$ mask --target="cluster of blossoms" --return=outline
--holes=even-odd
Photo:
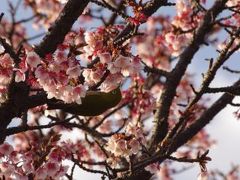
[[[9,83],[11,79],[12,72],[13,66],[13,61],[8,54],[5,54],[0,57],[0,81],[1,89],[5,89],[7,84],[9,84]]]
[[[132,123],[129,123],[125,130],[125,133],[118,134],[114,134],[109,140],[105,149],[111,153],[111,157],[108,160],[111,164],[115,166],[119,166],[118,162],[117,164],[117,159],[123,157],[129,160],[130,156],[138,154],[146,142],[145,136],[141,125],[139,123],[136,125]]]
[[[117,26],[115,27],[103,28],[99,28],[93,32],[88,32],[84,33],[84,38],[87,45],[82,48],[83,54],[80,55],[80,57],[88,62],[92,62],[94,60],[98,57],[99,58],[99,62],[95,64],[93,68],[87,68],[83,70],[83,75],[88,86],[98,83],[106,72],[107,69],[110,73],[102,84],[101,83],[100,89],[104,91],[109,91],[116,88],[123,79],[128,76],[134,76],[138,74],[142,69],[139,58],[131,55],[130,51],[130,47],[126,44],[120,48],[114,46],[114,38],[122,27],[123,26]],[[123,56],[120,52],[123,52]]]
[[[233,27],[239,27],[240,23],[240,17],[239,13],[236,13],[234,12],[231,18],[231,19],[226,20],[225,22],[229,23],[227,24],[230,25]],[[240,5],[238,5],[237,7],[236,5],[235,11],[239,11],[240,9]]]
[[[138,37],[135,39],[137,53],[144,63],[151,67],[154,67],[164,69],[168,69],[170,68],[169,63],[169,58],[171,55],[171,51],[169,51],[165,45],[165,41],[163,36],[159,34],[156,30],[156,28],[158,25],[162,26],[162,29],[165,30],[170,28],[169,23],[166,19],[167,18],[159,16],[157,17],[152,17],[148,19],[147,24],[147,30],[146,28],[147,35]]]
[[[14,67],[14,63],[12,59],[9,54],[2,54],[4,55],[0,55],[0,93],[1,91],[0,98],[0,102],[4,102],[6,100],[7,96],[7,87],[9,84],[12,78],[13,74],[14,71],[15,73],[15,81],[18,82],[25,80],[25,75],[21,69],[15,68]]]
[[[32,59],[30,63],[31,63],[31,68],[36,68],[35,75],[40,85],[48,94],[48,98],[54,97],[62,100],[68,103],[75,102],[81,105],[81,97],[85,97],[86,91],[85,87],[81,84],[77,83],[81,71],[79,63],[75,58],[68,58],[64,52],[64,49],[60,49],[55,52],[55,57],[48,57],[46,63],[42,62],[37,55],[32,52],[33,54],[27,56],[26,60]]]
[[[185,31],[191,30],[197,26],[202,19],[204,14],[202,13],[200,13],[193,17],[194,6],[187,1],[183,0],[178,0],[176,3],[176,9],[177,13],[175,17],[174,15],[174,18],[171,23],[174,27],[180,30]]]
[[[29,73],[29,77],[32,77],[31,84],[35,86],[34,88],[41,88],[47,92],[49,99],[53,97],[64,101],[67,103],[75,102],[81,105],[81,98],[85,97],[88,88],[102,81],[104,74],[108,71],[108,75],[101,84],[100,89],[107,92],[117,87],[123,79],[129,76],[137,76],[141,69],[140,59],[136,56],[131,55],[130,50],[128,45],[116,49],[113,45],[113,39],[106,39],[106,37],[114,37],[118,32],[119,27],[114,27],[107,29],[100,28],[93,32],[85,32],[81,30],[77,33],[71,32],[66,38],[63,44],[59,46],[54,55],[48,55],[44,58],[40,58],[34,51],[28,48],[18,68],[13,68],[13,62],[9,56],[5,54],[1,58],[2,63],[1,68],[1,84],[5,85],[9,83],[13,71],[16,71],[15,82],[26,81],[25,73],[28,71],[33,73]],[[91,68],[82,68],[82,64],[87,64],[92,62],[95,58],[99,58],[99,61]],[[76,58],[78,54],[73,54],[76,52],[80,52],[80,59]],[[84,76],[84,84],[79,78]],[[71,52],[73,48],[75,52]],[[123,52],[123,56],[120,52]]]
[[[194,13],[193,11],[194,7],[193,7],[188,3],[184,0],[178,0],[176,3],[176,9],[177,13],[171,23],[173,27],[173,30],[165,34],[165,42],[168,49],[172,51],[172,55],[174,56],[178,56],[186,45],[188,44],[192,37],[192,33],[190,32],[195,29],[202,19],[204,14],[200,12],[196,14],[198,15],[193,16],[192,14]]]
[[[13,61],[9,55],[7,54],[2,55],[0,59],[1,65],[0,64],[1,72],[0,81],[1,87],[1,91],[4,92],[12,77],[13,71],[15,71],[15,82],[26,81],[25,73],[29,70],[36,73],[34,73],[36,80],[35,87],[42,88],[48,93],[48,98],[54,97],[62,100],[68,103],[75,102],[81,104],[81,97],[84,97],[86,93],[86,90],[84,86],[76,83],[78,78],[80,74],[80,66],[78,61],[72,58],[66,58],[64,51],[59,50],[54,54],[57,56],[45,58],[47,59],[42,60],[35,52],[31,51],[26,52],[26,56],[22,60],[18,68],[13,68]],[[4,94],[0,95],[4,96]],[[3,96],[2,99],[4,100]]]
[[[23,45],[24,48],[29,48],[29,45],[22,40],[26,38],[26,30],[22,24],[18,23],[17,23],[13,26],[11,22],[4,18],[2,18],[1,21],[0,29],[0,33],[1,37],[5,39],[6,38],[7,43],[11,44],[16,49]],[[13,61],[9,55],[10,54],[4,54],[4,50],[3,46],[0,45],[0,94],[0,102],[2,102],[6,100],[7,86],[9,83],[11,79],[13,73],[13,69],[15,71],[17,76],[19,75],[18,70],[19,69],[14,68],[14,64]],[[11,35],[10,39],[8,37]]]
[[[59,179],[65,176],[70,166],[66,164],[66,160],[71,160],[74,158],[80,161],[86,161],[93,162],[95,161],[89,157],[91,157],[89,149],[87,151],[88,145],[83,141],[79,140],[74,143],[70,140],[62,141],[53,137],[50,138],[47,143],[43,144],[42,140],[37,133],[31,133],[19,134],[14,137],[14,142],[16,142],[15,148],[11,145],[7,143],[0,145],[0,177],[4,176],[11,179],[26,180],[30,177],[34,177],[34,179],[41,180],[50,178],[53,179]],[[99,152],[96,147],[91,151]]]
[[[232,1],[228,1],[227,4],[226,2],[227,6],[232,7],[238,7],[238,9],[240,4],[239,0],[230,0]]]
[[[145,117],[147,117],[152,114],[152,113],[155,108],[156,102],[156,98],[151,91],[143,89],[143,87],[141,84],[139,88],[132,87],[128,89],[129,90],[123,92],[123,101],[126,102],[132,102],[131,116],[137,118],[140,114],[144,116]]]
[[[1,145],[0,146],[1,159],[0,168],[0,175],[12,179],[27,180],[30,174],[34,173],[36,177],[36,179],[41,180],[41,179],[52,178],[57,179],[63,176],[64,176],[68,169],[68,166],[65,166],[61,164],[63,159],[65,159],[65,157],[63,153],[60,148],[58,149],[52,149],[48,156],[48,160],[42,165],[38,167],[38,164],[35,163],[34,160],[37,161],[37,159],[36,154],[35,154],[31,151],[21,152],[14,150],[14,149],[10,144],[6,143],[5,143]],[[39,158],[39,162],[41,161]]]
[[[168,48],[173,52],[172,55],[173,56],[178,56],[186,45],[188,44],[190,39],[191,39],[191,35],[190,33],[190,37],[186,37],[188,36],[182,34],[176,35],[175,33],[171,32],[170,32],[166,34],[165,37],[166,46],[170,47]]]

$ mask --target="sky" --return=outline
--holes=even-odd
[[[231,164],[240,164],[240,158],[239,154],[240,150],[240,145],[239,141],[240,137],[240,122],[234,118],[233,112],[238,109],[229,106],[218,114],[210,124],[206,127],[212,139],[217,140],[217,144],[212,147],[209,154],[212,159],[207,165],[208,169],[217,169],[221,170],[225,172],[231,168]],[[216,54],[215,50],[210,48],[205,48],[196,54],[191,65],[188,70],[194,75],[196,80],[194,85],[199,86],[201,81],[201,73],[205,72],[209,64],[203,59],[214,57]],[[232,85],[230,84],[239,78],[237,76],[233,77],[230,73],[222,70],[217,74],[215,82],[210,86],[214,87],[221,87],[225,85]],[[183,173],[174,176],[174,179],[178,180],[179,179],[192,180],[197,179],[197,176],[200,171],[199,167],[196,163],[191,169]],[[240,59],[240,52],[232,57],[227,65],[235,69],[240,69],[240,63],[235,61]],[[93,174],[77,171],[79,179],[85,179],[92,180],[99,179]],[[19,11],[18,19],[29,17],[32,11],[25,9],[20,11]],[[1,0],[0,12],[7,12],[8,8],[5,0]],[[31,35],[35,35],[32,33],[34,32],[30,24],[26,24],[28,33]],[[217,96],[209,101],[210,105]],[[235,98],[235,102],[240,102],[240,99]],[[16,0],[12,0],[12,2],[16,2]],[[36,41],[32,43],[38,43]]]

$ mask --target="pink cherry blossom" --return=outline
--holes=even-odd
[[[64,177],[67,172],[69,168],[69,166],[67,165],[63,166],[61,166],[57,173],[54,177],[54,178],[59,179],[63,177]]]
[[[57,174],[57,173],[60,169],[60,167],[58,163],[54,162],[48,162],[43,166],[46,168],[46,172],[48,176],[52,177],[56,176],[54,175]]]
[[[226,2],[227,6],[232,7],[239,5],[239,0],[233,0],[229,1],[227,3]]]
[[[165,33],[165,37],[166,45],[172,50],[173,54],[171,55],[175,56],[178,56],[181,52],[183,48],[187,45],[190,39],[185,35],[175,35],[175,34],[171,32],[166,34]]]
[[[120,84],[122,81],[123,77],[121,73],[116,73],[114,74],[110,74],[102,84],[101,83],[100,89],[103,91],[108,92],[112,90],[117,88]]]
[[[37,169],[35,173],[35,175],[37,179],[38,180],[46,179],[47,175],[48,177],[47,170],[45,167],[41,167]]]
[[[145,170],[148,171],[153,174],[159,171],[160,169],[160,167],[158,163],[153,163],[145,167]]]
[[[79,66],[74,66],[76,67],[71,67],[67,69],[66,73],[69,77],[70,78],[75,78],[75,79],[80,76],[80,74],[81,70]]]
[[[32,173],[36,171],[35,170],[32,162],[30,161],[28,162],[24,162],[22,166],[23,171],[27,173],[26,174]]]
[[[110,54],[111,53],[106,52],[104,53],[98,53],[98,57],[100,58],[100,62],[104,64],[106,63],[106,64],[111,62],[112,58]]]
[[[16,69],[15,71],[16,73],[15,78],[15,82],[18,82],[25,81],[25,77],[26,79],[25,74],[25,73],[20,70],[22,69]]]
[[[13,165],[9,164],[6,162],[1,162],[0,165],[0,174],[5,176],[8,177],[14,172],[15,168]]]
[[[28,180],[29,179],[28,176],[19,174],[20,173],[13,173],[10,177],[10,178],[16,180],[14,179],[19,180]]]
[[[103,72],[100,70],[84,69],[82,74],[84,77],[87,84],[91,86],[92,85],[97,83],[101,80],[101,76],[102,77],[104,72]]]
[[[127,147],[127,141],[121,138],[121,136],[115,135],[109,140],[107,147],[105,148],[116,156],[128,156],[129,152],[128,148]]]
[[[26,61],[28,65],[32,68],[36,68],[41,62],[41,60],[39,56],[33,51],[30,51],[26,53],[27,57],[26,55]]]
[[[9,54],[8,55],[7,53],[3,55],[0,59],[1,66],[5,68],[9,68],[13,67],[13,61]]]
[[[96,40],[94,36],[94,33],[92,32],[87,31],[87,33],[86,31],[84,35],[85,39],[85,42],[91,47],[95,47],[96,43]]]
[[[208,172],[204,171],[202,172],[198,175],[197,180],[208,180],[209,179],[208,176]]]
[[[130,74],[131,69],[131,65],[130,58],[122,56],[121,54],[114,62],[112,67],[109,67],[110,72],[114,74],[118,72],[120,72],[124,75],[122,76],[129,76]]]
[[[62,61],[63,62],[66,61],[67,57],[67,53],[62,50],[57,50],[54,54],[54,58],[59,65]]]
[[[12,146],[6,142],[5,143],[0,145],[0,154],[2,155],[6,155],[4,156],[10,155],[13,151],[14,150]]]
[[[130,139],[129,146],[131,147],[131,151],[133,154],[137,154],[140,150],[141,148],[141,144],[140,146],[139,140],[138,140],[134,138],[131,140]]]

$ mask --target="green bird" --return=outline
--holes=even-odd
[[[62,102],[49,102],[48,104],[48,108],[49,110],[56,109],[60,109],[68,113],[84,116],[95,116],[99,115],[103,113],[107,110],[115,106],[121,101],[122,97],[120,89],[120,87],[117,88],[107,93],[106,92],[94,91],[88,91],[86,95],[82,100],[82,104],[78,104],[74,103],[67,104]]]

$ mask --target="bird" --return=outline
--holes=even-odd
[[[121,101],[122,97],[120,87],[118,87],[109,92],[93,91],[88,91],[85,96],[86,97],[82,98],[82,104],[72,103],[66,104],[68,103],[60,102],[56,102],[50,101],[46,104],[48,105],[48,110],[59,109],[71,114],[85,116],[95,116],[99,115],[103,113],[109,109],[114,107]]]

